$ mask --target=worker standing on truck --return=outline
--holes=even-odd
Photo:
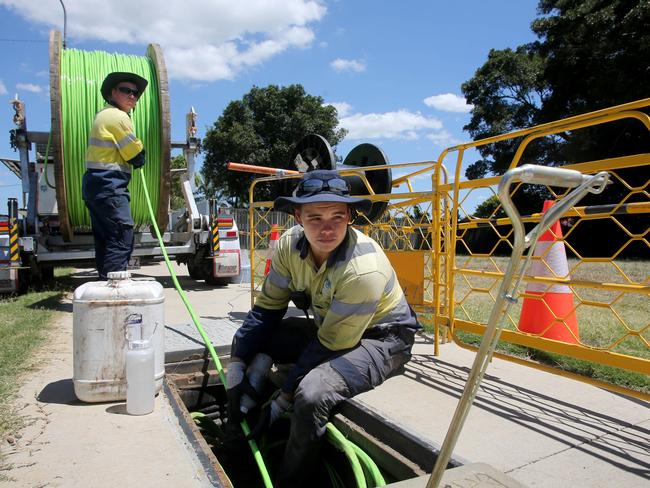
[[[86,172],[82,184],[82,195],[90,214],[94,238],[96,266],[100,279],[106,279],[109,272],[126,270],[133,249],[134,233],[134,225],[130,208],[130,195],[127,187],[131,179],[132,168],[141,168],[145,162],[145,151],[142,143],[135,135],[133,125],[129,115],[148,84],[147,80],[133,73],[125,72],[114,72],[105,77],[101,87],[101,93],[107,105],[95,115],[85,155]]]
[[[318,170],[305,174],[292,196],[276,198],[275,209],[291,212],[299,224],[281,235],[269,272],[253,307],[234,337],[227,373],[229,432],[237,428],[242,418],[240,409],[242,394],[252,391],[247,366],[262,354],[270,356],[276,365],[291,365],[281,387],[262,408],[250,437],[257,437],[285,412],[290,412],[292,428],[275,486],[286,487],[305,486],[303,481],[313,471],[332,408],[347,399],[378,386],[387,378],[402,371],[404,365],[410,358],[415,333],[420,326],[401,289],[394,270],[379,244],[350,225],[358,211],[369,212],[371,200],[350,196],[349,185],[335,170]],[[300,309],[310,310],[314,318],[284,317],[291,299]]]

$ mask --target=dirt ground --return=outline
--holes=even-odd
[[[154,481],[157,487],[196,487],[209,486],[201,469],[179,428],[176,420],[162,393],[157,397],[155,411],[151,414],[139,417],[126,415],[125,403],[85,404],[76,399],[73,388],[72,305],[70,296],[65,300],[56,316],[47,341],[35,354],[34,368],[24,376],[16,403],[18,412],[26,417],[27,425],[19,434],[2,442],[1,450],[9,469],[2,472],[11,481],[0,481],[0,486],[33,488],[80,487],[153,486],[146,481]]]

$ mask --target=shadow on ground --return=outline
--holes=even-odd
[[[650,437],[650,430],[615,417],[558,399],[516,384],[505,381],[496,376],[486,374],[478,391],[472,408],[478,408],[493,414],[597,458],[641,476],[648,476],[650,472],[647,441]],[[405,376],[421,384],[460,400],[471,368],[452,364],[428,354],[415,354],[406,367]],[[630,398],[630,404],[637,404],[638,400]]]
[[[44,403],[53,404],[76,405],[85,405],[80,401],[78,400],[74,392],[73,382],[72,378],[67,378],[50,383],[43,388],[37,397],[37,401]]]

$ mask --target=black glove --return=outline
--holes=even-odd
[[[227,430],[231,432],[239,430],[239,425],[244,417],[241,411],[241,396],[245,393],[257,400],[258,396],[254,389],[250,384],[246,374],[247,364],[241,361],[234,361],[229,363],[226,375],[227,386],[228,414]]]
[[[262,434],[286,412],[292,407],[292,401],[287,398],[280,390],[277,390],[271,397],[269,401],[263,405],[258,422],[246,438],[246,440],[257,439]]]
[[[145,163],[145,149],[143,148],[140,153],[139,153],[134,157],[128,161],[133,167],[137,169],[142,167]]]

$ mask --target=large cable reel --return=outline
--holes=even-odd
[[[89,133],[95,114],[105,105],[99,89],[106,75],[113,71],[126,71],[133,72],[147,79],[149,84],[132,115],[136,135],[143,141],[146,152],[146,163],[142,170],[150,190],[159,228],[163,231],[167,224],[170,193],[170,116],[167,74],[162,51],[157,44],[149,44],[145,57],[114,54],[97,51],[90,52],[63,48],[60,31],[52,31],[50,35],[50,95],[52,122],[52,146],[50,150],[54,157],[54,168],[60,231],[65,241],[71,241],[76,230],[89,228],[89,217],[81,196],[81,179],[85,170],[84,156]],[[129,186],[132,212],[136,227],[150,223],[139,178],[133,178]]]
[[[388,158],[381,148],[369,143],[363,143],[353,148],[343,161],[343,165],[336,165],[335,157],[332,148],[324,137],[316,134],[311,134],[306,136],[298,142],[291,153],[290,160],[296,170],[302,173],[312,171],[316,169],[339,170],[352,170],[375,166],[383,166],[389,164]],[[391,169],[387,169],[363,171],[370,186],[375,194],[386,194],[392,191],[392,178]],[[388,202],[374,202],[369,213],[364,217],[356,218],[355,223],[362,224],[367,220],[373,223],[382,217],[388,206]],[[369,192],[361,176],[347,175],[342,177],[349,183],[352,195],[359,196],[367,196]],[[283,195],[290,195],[297,185],[297,180],[290,180],[283,190]]]

